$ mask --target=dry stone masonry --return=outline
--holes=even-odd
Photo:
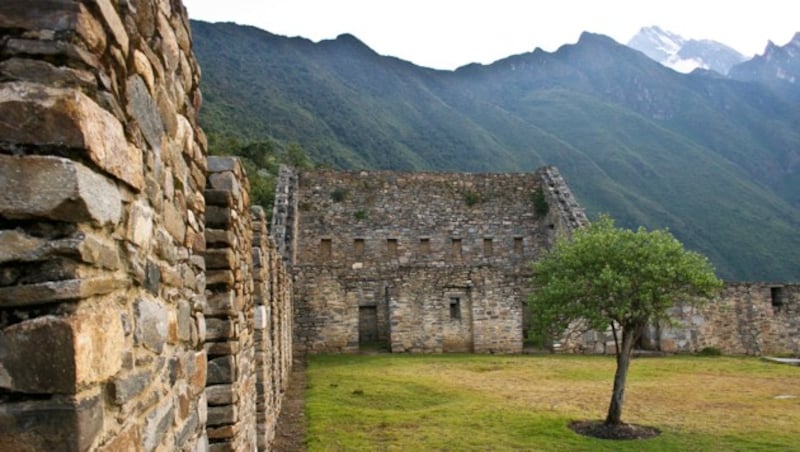
[[[293,352],[352,352],[382,346],[394,352],[440,352],[521,353],[530,265],[558,237],[586,224],[586,217],[555,167],[527,174],[471,174],[305,171],[281,168],[269,234],[263,209],[250,206],[247,177],[236,158],[207,158],[205,136],[196,121],[202,97],[186,12],[179,0],[2,0],[0,8],[0,450],[133,451],[269,451],[290,373]],[[648,346],[670,352],[715,347],[732,354],[800,353],[800,290],[797,285],[730,283],[717,301],[699,310],[674,308],[679,326],[654,326],[645,337]],[[564,340],[565,350],[609,353],[606,333],[590,332]]]
[[[200,105],[199,70],[191,50],[191,38],[186,11],[178,0],[5,0],[0,3],[0,331],[0,450],[267,450],[291,363],[290,338],[291,283],[273,246],[266,237],[263,215],[251,214],[246,176],[235,159],[207,159],[205,138],[196,121]]]
[[[286,168],[282,170],[273,222],[273,234],[292,267],[295,280],[295,347],[304,352],[351,352],[381,344],[394,352],[454,352],[521,353],[523,340],[523,304],[527,291],[530,262],[538,257],[559,232],[567,233],[587,221],[556,169],[551,167],[529,174],[472,174],[310,171],[293,174]]]

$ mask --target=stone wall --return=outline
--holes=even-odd
[[[725,354],[756,355],[789,355],[800,356],[800,286],[779,284],[728,282],[716,298],[699,307],[680,305],[670,309],[671,324],[665,322],[647,327],[637,348],[670,353],[695,353],[707,348],[717,349]],[[578,324],[558,341],[560,350],[583,353],[615,353],[614,339],[610,330],[602,332],[581,330]]]
[[[84,0],[6,0],[0,4],[0,179],[0,450],[222,450],[267,448],[289,367],[291,284],[274,249],[264,237],[263,218],[252,222],[244,174],[235,160],[220,159],[209,174],[205,139],[196,119],[200,105],[199,70],[191,51],[191,39],[186,12],[178,0]],[[253,226],[260,225],[260,238],[251,242]],[[253,265],[254,245],[260,252],[258,265]],[[225,397],[237,400],[229,411]],[[258,391],[269,387],[268,398]]]
[[[295,344],[300,351],[319,352],[323,351],[354,352],[374,341],[396,352],[466,351],[513,353],[522,351],[523,333],[522,310],[530,264],[550,245],[560,231],[567,233],[587,220],[555,168],[545,168],[533,174],[470,174],[313,171],[282,177],[286,182],[277,189],[287,201],[279,212],[294,212],[292,222],[275,215],[272,231],[283,226],[293,241],[285,241],[295,280]],[[551,208],[537,211],[536,196],[540,194]]]

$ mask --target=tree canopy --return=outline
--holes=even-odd
[[[586,328],[603,331],[611,326],[617,346],[617,372],[612,398],[606,424],[619,424],[626,376],[630,357],[639,334],[650,323],[666,319],[668,309],[679,303],[697,304],[714,296],[722,285],[707,258],[700,254],[685,250],[682,244],[666,230],[647,231],[643,227],[635,231],[616,227],[610,217],[602,216],[599,220],[575,232],[570,239],[562,237],[544,257],[533,265],[534,274],[533,279],[534,291],[529,300],[532,324],[541,333],[554,336],[564,332],[573,322],[584,322]]]

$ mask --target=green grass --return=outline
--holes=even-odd
[[[626,422],[656,426],[663,432],[658,438],[642,441],[614,441],[590,439],[573,433],[566,425],[574,419],[603,419],[611,390],[615,362],[612,357],[552,355],[546,356],[422,355],[311,356],[307,370],[306,414],[309,424],[307,443],[310,451],[370,450],[433,450],[452,451],[475,450],[732,450],[751,451],[800,450],[800,368],[777,365],[750,358],[720,357],[680,357],[635,359],[631,367],[623,415]]]

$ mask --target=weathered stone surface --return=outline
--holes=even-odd
[[[233,199],[229,190],[206,189],[204,192],[204,197],[206,205],[209,206],[213,205],[223,207],[229,207],[233,205]]]
[[[183,215],[181,213],[176,207],[173,202],[168,201],[164,203],[164,223],[165,227],[170,234],[179,244],[183,244],[186,236],[186,222]]]
[[[157,446],[161,443],[164,438],[168,428],[173,421],[174,413],[174,407],[172,401],[168,399],[154,409],[145,417],[145,421],[142,430],[142,444],[145,450],[155,450]]]
[[[0,28],[21,28],[31,30],[47,29],[57,31],[72,30],[76,27],[77,17],[80,12],[79,4],[71,0],[46,0],[33,3],[29,0],[4,0],[0,9]]]
[[[92,0],[98,7],[104,19],[106,24],[110,30],[120,48],[127,57],[129,50],[130,40],[126,32],[121,19],[110,0]]]
[[[262,305],[254,307],[253,323],[255,330],[262,330],[266,329],[268,322],[268,317],[266,307]]]
[[[104,380],[114,374],[121,368],[124,343],[124,335],[120,317],[111,310],[95,311],[87,309],[66,318],[51,316],[43,316],[8,327],[0,332],[0,387],[26,393],[73,393],[81,386]]]
[[[208,205],[205,214],[205,220],[207,227],[211,228],[226,229],[230,228],[232,221],[232,214],[230,208],[214,206],[215,205]]]
[[[207,226],[205,230],[206,240],[207,244],[213,247],[236,247],[237,242],[235,236],[232,231],[225,229],[214,229]]]
[[[241,190],[239,183],[233,173],[229,172],[225,172],[221,173],[212,173],[208,179],[211,188],[219,190],[227,190],[235,194],[240,192]]]
[[[234,269],[236,262],[236,256],[233,250],[229,248],[225,248],[223,249],[210,249],[206,251],[206,266],[208,270],[221,269]]]
[[[44,61],[21,58],[11,58],[0,63],[0,74],[11,79],[32,81],[37,83],[60,87],[80,86],[88,89],[96,87],[96,79],[92,73],[88,71],[56,66]]]
[[[206,282],[207,286],[219,285],[220,284],[224,285],[229,288],[232,288],[235,282],[234,272],[231,270],[210,270],[206,275]]]
[[[129,78],[127,83],[128,97],[128,105],[130,113],[135,119],[145,138],[145,139],[152,149],[160,149],[162,136],[164,131],[158,107],[148,91],[147,87],[142,78],[137,75]]]
[[[32,156],[18,157],[0,155],[0,215],[10,219],[36,219],[40,218],[71,222],[93,221],[99,224],[117,224],[121,217],[121,198],[115,185],[104,177],[93,172],[79,163],[57,157]]]
[[[212,341],[224,339],[234,338],[236,335],[235,322],[231,319],[206,318],[206,340]]]
[[[211,359],[208,362],[207,384],[228,384],[233,383],[236,379],[236,368],[234,356],[224,356]]]
[[[97,394],[77,399],[59,399],[0,404],[0,450],[10,451],[25,450],[37,451],[42,450],[86,451],[90,449],[101,430],[103,423],[103,410],[101,398]]]
[[[168,317],[166,308],[159,301],[149,298],[138,298],[134,304],[135,316],[135,325],[134,336],[137,342],[140,343],[150,350],[158,353],[162,353],[167,336],[167,321]]]
[[[123,430],[117,435],[105,444],[98,448],[97,452],[141,451],[141,438],[139,426],[133,423]]]
[[[192,395],[197,395],[203,393],[206,384],[208,364],[206,351],[202,350],[193,354],[193,356],[187,367],[187,373],[189,380],[189,385]]]
[[[214,385],[206,387],[206,394],[208,405],[225,405],[235,403],[238,399],[238,394],[232,385],[224,384],[222,385]]]
[[[158,296],[162,277],[161,271],[156,263],[150,260],[148,260],[145,267],[145,274],[144,287],[152,294]]]
[[[154,211],[144,202],[140,200],[133,203],[131,207],[126,238],[138,246],[145,249],[149,246],[153,236],[154,227],[153,223],[154,217]]]
[[[65,300],[84,299],[95,295],[108,294],[119,288],[124,287],[126,283],[113,276],[102,276],[93,278],[73,279],[4,287],[0,287],[0,307],[17,306],[28,306]]]
[[[221,406],[208,406],[208,417],[207,424],[210,426],[215,426],[235,423],[238,419],[238,410],[236,405],[225,405]]]
[[[121,405],[127,402],[139,394],[149,385],[153,378],[152,372],[148,370],[143,370],[135,372],[117,376],[112,380],[109,386],[110,394],[113,401],[116,405]]]
[[[237,158],[225,156],[208,156],[208,173],[235,172],[239,170],[239,163]],[[231,189],[228,186],[226,190]],[[214,187],[217,188],[224,188],[222,187]]]
[[[90,159],[105,171],[140,191],[144,186],[142,153],[127,141],[122,125],[113,115],[102,108],[86,95],[73,89],[50,88],[40,85],[21,82],[13,82],[0,85],[0,116],[6,119],[0,123],[0,134],[6,141],[29,145],[54,146],[85,149]]]
[[[194,318],[192,314],[192,308],[190,302],[186,300],[181,300],[178,302],[177,317],[177,331],[178,339],[182,341],[187,341],[191,340],[192,329],[194,322]]]
[[[3,53],[9,56],[36,56],[42,58],[48,58],[64,60],[78,66],[95,67],[99,65],[99,60],[97,56],[80,46],[70,42],[47,40],[15,38],[8,38],[3,49]]]

